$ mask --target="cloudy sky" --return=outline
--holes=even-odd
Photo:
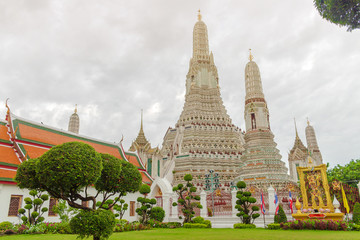
[[[124,134],[124,146],[127,150],[139,131],[141,109],[144,109],[144,133],[153,146],[161,145],[167,128],[175,125],[183,107],[185,90],[185,80],[192,52],[192,31],[197,18],[197,10],[201,9],[203,20],[208,26],[210,49],[213,53],[219,74],[222,97],[226,108],[235,125],[244,128],[244,70],[250,47],[261,72],[263,86],[270,113],[270,123],[284,161],[287,163],[288,152],[293,146],[295,135],[293,118],[296,118],[299,134],[305,145],[305,129],[307,116],[315,129],[324,161],[334,166],[360,157],[360,30],[349,32],[321,18],[310,0],[264,0],[260,1],[228,0],[217,1],[117,0],[98,1],[94,0],[0,0],[0,117],[5,118],[5,100],[10,97],[9,104],[13,113],[27,119],[63,129],[67,129],[69,118],[77,104],[81,122],[80,130],[81,134],[117,143]]]

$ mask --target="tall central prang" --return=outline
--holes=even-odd
[[[181,183],[184,175],[189,173],[193,175],[195,182],[201,186],[204,182],[204,176],[208,171],[212,169],[220,175],[220,180],[221,188],[228,189],[232,180],[239,174],[238,171],[241,161],[241,155],[244,150],[244,141],[243,134],[239,128],[233,124],[224,106],[220,93],[218,72],[214,62],[214,58],[212,52],[209,53],[207,26],[202,20],[199,10],[198,20],[195,25],[193,31],[193,55],[190,61],[189,70],[186,77],[186,89],[185,102],[182,113],[174,128],[169,128],[165,135],[163,144],[162,153],[164,157],[164,170],[161,176],[166,178],[173,184]]]

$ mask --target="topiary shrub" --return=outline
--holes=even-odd
[[[12,223],[8,221],[3,221],[5,222],[1,222],[0,225],[0,231],[4,231],[10,229],[12,229],[13,225]]]
[[[184,228],[207,228],[207,225],[206,224],[196,223],[184,223]]]
[[[246,183],[243,181],[239,181],[237,184],[238,189],[236,197],[237,199],[235,208],[240,212],[236,214],[244,224],[248,224],[253,223],[255,219],[259,217],[260,215],[259,213],[255,213],[255,212],[260,210],[258,206],[250,206],[255,203],[256,203],[256,199],[253,197],[251,197],[252,193],[247,191],[243,191],[246,187]]]
[[[187,184],[181,184],[181,183],[174,187],[173,186],[173,191],[177,193],[178,194],[180,199],[179,198],[177,202],[173,202],[173,206],[177,206],[179,204],[184,215],[184,223],[190,223],[192,218],[194,217],[195,211],[193,211],[197,208],[202,209],[202,205],[198,202],[200,200],[200,196],[195,194],[197,190],[197,189],[193,184],[192,182],[191,182],[193,178],[191,174],[187,174],[183,177]],[[179,218],[181,217],[180,215]]]
[[[80,213],[73,217],[70,222],[71,231],[76,234],[79,234],[80,239],[86,238],[92,235],[94,240],[107,239],[113,232],[115,224],[115,215],[109,210],[105,210],[99,209],[95,211],[89,211],[81,210]]]
[[[27,224],[34,225],[41,223],[44,219],[43,214],[48,211],[48,207],[42,207],[45,201],[49,199],[48,195],[33,189],[29,193],[29,195],[31,195],[33,199],[29,198],[31,197],[26,197],[24,200],[25,204],[26,204],[24,208],[19,209],[18,213],[21,217],[23,224]]]
[[[237,223],[233,225],[234,229],[239,229],[252,228],[256,228],[256,225],[254,224],[247,224],[241,223]]]
[[[137,213],[140,217],[140,222],[143,224],[147,224],[150,218],[150,215],[153,205],[157,204],[156,203],[156,199],[149,199],[147,198],[147,194],[150,193],[150,188],[147,184],[143,184],[140,188],[139,192],[145,197],[138,197],[137,200],[141,205],[141,207],[137,208],[136,211]]]
[[[153,207],[150,212],[150,219],[151,219],[161,222],[164,220],[165,214],[165,210],[164,212],[163,208],[159,207]]]
[[[285,213],[282,207],[282,205],[279,205],[279,210],[278,215],[277,213],[274,217],[274,223],[285,223],[287,222],[287,218]]]
[[[354,206],[353,213],[353,222],[356,224],[360,224],[360,203],[358,202],[356,202]]]
[[[271,223],[273,224],[269,224],[268,223],[267,228],[271,230],[276,230],[281,228],[280,225],[281,224],[275,223]]]

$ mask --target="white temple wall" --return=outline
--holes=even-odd
[[[21,223],[22,222],[20,218],[16,216],[8,216],[8,213],[10,204],[10,200],[12,195],[17,195],[22,196],[22,199],[20,207],[22,209],[25,205],[24,198],[29,197],[33,198],[29,194],[29,190],[25,189],[21,189],[14,185],[4,184],[0,184],[0,222],[5,221],[9,221],[15,224]],[[130,216],[130,201],[134,202],[135,209],[139,206],[136,200],[138,197],[143,196],[138,192],[134,193],[130,193],[123,198],[128,205],[128,209],[124,214],[123,218],[131,222],[139,219],[135,211],[134,216]],[[60,222],[59,216],[49,216],[49,212],[44,212],[43,217],[45,218],[44,222]],[[44,203],[43,207],[49,208],[49,200]],[[96,190],[92,188],[88,190],[91,194],[95,194]],[[98,196],[97,200],[99,201],[102,199]]]

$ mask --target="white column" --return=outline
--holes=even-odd
[[[275,190],[271,185],[268,189],[268,194],[269,210],[268,209],[269,213],[270,214],[275,214]]]
[[[178,206],[172,206],[172,218],[176,218],[177,220],[178,216]],[[172,200],[173,204],[175,201],[176,203],[178,199],[178,195],[175,193],[174,192],[172,196]]]
[[[165,212],[165,217],[163,221],[166,222],[170,221],[169,220],[170,212],[170,194],[166,193],[168,194],[163,194],[162,198],[163,204],[163,209]]]
[[[207,208],[206,193],[203,189],[200,194],[200,204],[201,204],[203,208],[201,209],[200,210],[200,216],[204,218],[205,217],[207,217]]]
[[[232,217],[236,217],[236,215],[238,212],[239,211],[235,208],[237,199],[236,197],[237,193],[237,191],[238,190],[234,189],[231,191],[232,199]]]
[[[360,196],[360,180],[359,183],[357,185],[359,193]]]

